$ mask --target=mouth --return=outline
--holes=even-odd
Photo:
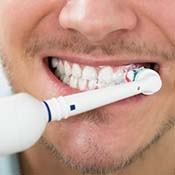
[[[86,155],[85,159],[89,160],[89,147],[87,149],[87,154],[84,154],[84,147],[86,151],[87,143],[86,139],[92,138],[96,143],[101,143],[100,146],[103,145],[105,150],[110,153],[113,152],[110,150],[125,150],[129,144],[129,142],[134,140],[138,141],[142,140],[142,133],[140,138],[138,138],[140,131],[146,135],[147,130],[146,128],[144,132],[145,125],[150,123],[146,121],[148,117],[143,116],[149,107],[152,108],[152,103],[153,105],[155,101],[154,97],[152,102],[148,103],[149,97],[147,98],[143,95],[138,95],[108,105],[98,109],[95,111],[90,111],[90,113],[86,113],[83,115],[76,115],[76,117],[70,118],[62,123],[65,128],[70,139],[67,144],[72,151],[76,153],[76,157],[81,151],[83,146],[83,153],[79,156]],[[43,61],[46,71],[49,76],[58,86],[60,92],[60,87],[64,89],[66,94],[70,92],[70,94],[75,92],[91,90],[109,86],[115,84],[121,84],[123,79],[122,76],[123,72],[131,69],[143,67],[155,70],[156,72],[161,73],[161,69],[163,66],[156,62],[144,61],[145,62],[137,61],[129,61],[125,63],[119,63],[103,62],[96,64],[92,61],[90,64],[86,61],[79,61],[79,59],[71,59],[63,57],[47,56],[48,57],[43,57]],[[96,153],[96,149],[91,148],[92,154]],[[55,132],[58,128],[58,125],[55,125],[55,129],[54,134],[57,139]],[[115,145],[115,148],[109,146],[110,145]],[[84,103],[89,103],[86,99]],[[143,128],[143,131],[140,129],[137,128]],[[100,138],[104,138],[101,141]],[[65,149],[64,147],[60,149]],[[63,95],[63,92],[60,93]],[[117,144],[118,148],[116,148]]]
[[[93,66],[87,63],[84,64],[70,61],[61,57],[60,57],[49,56],[44,58],[44,63],[47,68],[49,72],[55,79],[59,81],[64,85],[69,87],[72,89],[80,91],[84,91],[102,88],[107,87],[112,85],[116,85],[127,82],[123,78],[123,76],[126,72],[130,70],[135,69],[142,67],[147,68],[154,70],[159,73],[160,73],[160,64],[159,64],[155,62],[140,62],[139,60],[139,63],[123,64],[115,66],[115,64],[111,65],[109,64],[103,65],[105,64],[100,64]]]

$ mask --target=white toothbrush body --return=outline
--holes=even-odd
[[[139,72],[134,82],[131,82],[123,84],[95,90],[83,92],[76,94],[55,98],[42,102],[27,94],[23,93],[7,97],[0,98],[0,155],[13,153],[22,151],[32,146],[39,139],[47,125],[48,121],[52,121],[64,119],[105,105],[116,102],[123,99],[140,94],[150,95],[155,93],[161,89],[162,83],[158,73],[150,69],[146,69]]]

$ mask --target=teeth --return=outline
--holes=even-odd
[[[62,75],[66,74],[65,73],[65,69],[63,64],[61,60],[60,59],[57,67],[57,71]]]
[[[112,83],[113,79],[113,69],[112,68],[108,66],[109,67],[105,67],[100,70],[98,77],[98,83],[103,84],[108,84]]]
[[[73,64],[72,69],[72,76],[77,77],[75,78],[80,78],[81,76],[81,71],[82,73],[81,68],[78,64]]]
[[[70,77],[64,76],[63,81],[65,84],[69,84],[70,80]]]
[[[90,80],[88,84],[88,89],[92,90],[95,89],[96,89],[97,85],[97,80]]]
[[[75,88],[79,87],[78,86],[78,79],[72,76],[71,75],[70,82],[70,87]]]
[[[84,70],[83,68],[82,78],[88,80],[96,80],[97,78],[97,73],[95,68],[94,67],[86,66],[85,66]]]
[[[87,80],[80,78],[78,82],[79,89],[82,90],[86,90],[87,88]]]
[[[55,75],[66,84],[73,88],[78,88],[83,91],[89,89],[89,90],[99,88],[105,87],[113,85],[120,84],[125,82],[125,73],[136,68],[139,68],[143,65],[133,65],[135,64],[130,65],[117,67],[103,66],[96,67],[79,65],[74,63],[75,64],[73,64],[69,62],[60,60],[57,58],[52,58],[51,62],[51,66],[56,69],[55,70]],[[128,73],[128,78],[133,79],[133,75],[130,73]]]
[[[70,76],[72,73],[71,67],[69,63],[66,61],[64,63],[65,74],[66,76]]]
[[[97,84],[99,85],[96,87],[100,88],[104,88],[110,86],[116,85],[116,83],[114,82],[108,83],[102,82]]]
[[[57,68],[59,62],[58,58],[52,58],[51,63],[51,64],[53,68]]]
[[[124,75],[124,70],[122,69],[118,69],[113,75],[113,81],[117,83],[115,84],[119,84],[125,81],[123,79]]]

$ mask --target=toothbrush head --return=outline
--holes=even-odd
[[[162,86],[162,82],[159,74],[155,71],[151,69],[147,69],[143,67],[135,69],[127,71],[124,76],[125,82],[129,82],[140,81],[142,82],[142,84],[141,88],[142,94],[147,95],[151,95],[155,93],[160,90],[161,86]]]
[[[145,95],[151,95],[157,92],[161,89],[162,85],[162,81],[159,74],[155,71],[151,69],[142,69],[139,73],[138,71],[137,77],[136,75],[135,81],[142,81],[142,86],[143,88],[142,93]]]
[[[131,82],[135,81],[138,74],[140,72],[146,69],[143,67],[139,67],[141,68],[137,68],[130,70],[126,71],[126,73],[124,75],[124,80],[127,84],[127,82]]]

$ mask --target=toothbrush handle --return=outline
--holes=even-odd
[[[24,93],[19,94],[7,97],[4,97],[0,98],[0,155],[11,154],[13,153],[22,151],[32,146],[41,136],[48,122],[48,118],[47,111],[44,106],[42,102],[39,101],[33,97],[28,94]]]
[[[149,95],[151,95],[155,93],[161,89],[162,83],[160,78],[157,72],[156,72],[152,70],[148,69],[141,72],[140,72],[136,78],[136,81],[113,86],[105,88],[88,91],[62,97],[55,98],[47,101],[47,102],[51,108],[51,115],[52,119],[50,120],[60,120],[75,115],[92,110],[99,107],[112,103],[140,94]]]
[[[141,81],[133,83],[133,82],[125,84],[99,89],[83,92],[76,94],[65,96],[64,97],[60,96],[61,97],[51,99],[46,101],[50,109],[52,119],[50,120],[59,120],[68,118],[68,117],[92,110],[99,107],[124,99],[141,93],[140,82]]]
[[[75,115],[98,108],[105,105],[116,102],[141,93],[140,83],[134,83],[136,84],[131,83],[127,83],[122,85],[114,86],[109,87],[96,90],[89,91],[77,94],[75,94],[67,96],[64,97],[64,100],[67,105],[68,116],[72,116]]]

